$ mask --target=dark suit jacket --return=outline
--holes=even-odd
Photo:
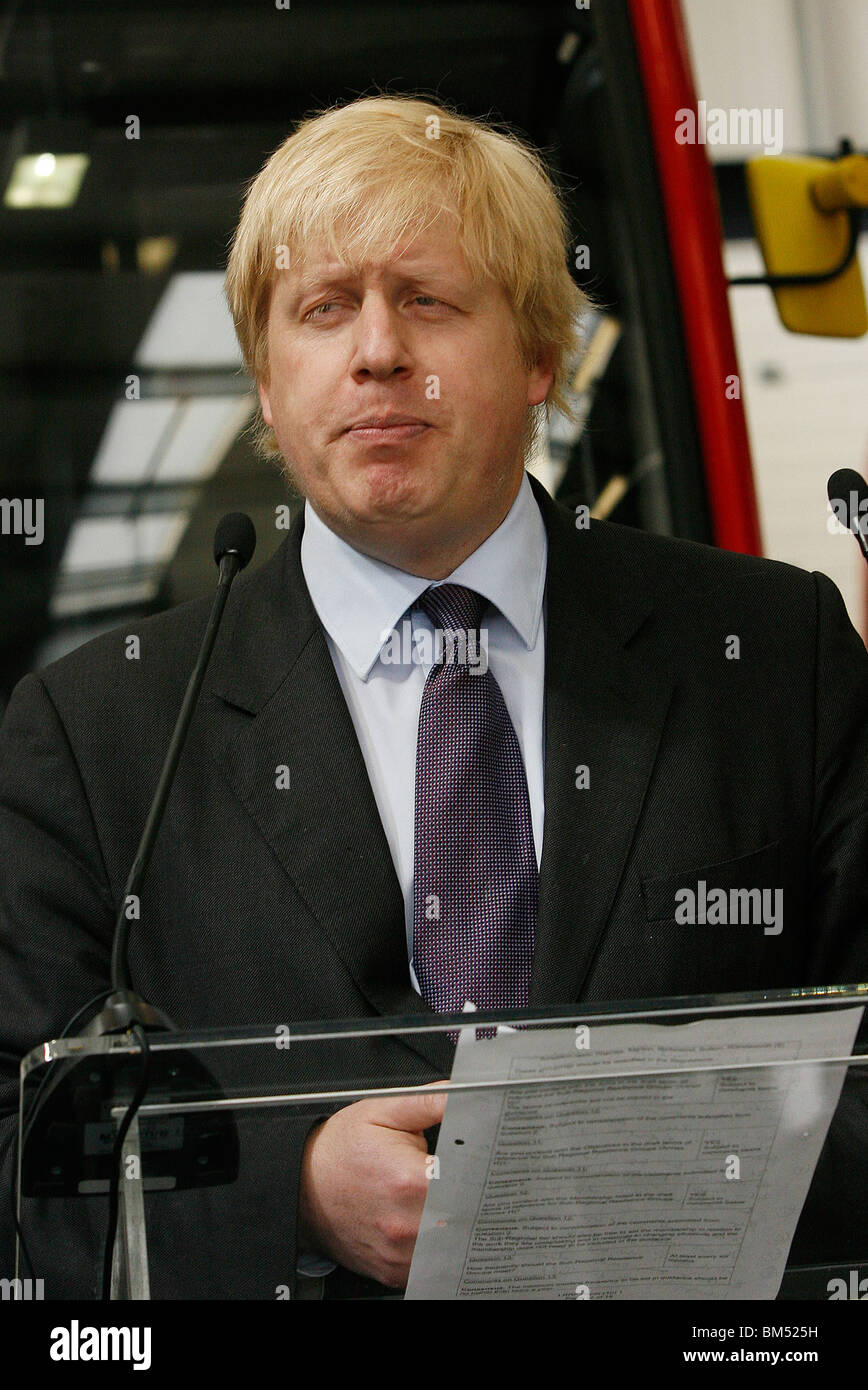
[[[545,828],[531,1003],[541,1005],[855,982],[868,978],[868,657],[833,583],[821,574],[598,521],[583,530],[534,483],[548,533],[545,724]],[[402,897],[354,728],[300,567],[301,513],[274,557],[235,583],[142,893],[142,920],[133,924],[130,959],[134,986],[184,1029],[427,1012],[409,984]],[[106,986],[114,918],[212,602],[208,596],[103,635],[16,686],[0,735],[0,1111],[15,1110],[17,1059],[35,1044],[58,1033],[80,1005]],[[247,1180],[223,1189],[165,1195],[150,1230],[155,1295],[273,1297],[276,1285],[293,1285],[298,1159],[310,1117],[272,1123],[268,1145],[252,1129],[241,1136]],[[69,1205],[62,1251],[51,1240],[53,1214],[28,1208],[31,1239],[49,1297],[95,1294],[105,1198]],[[677,925],[674,892],[701,879],[710,885],[783,889],[783,931],[772,937],[759,926]],[[449,1074],[449,1041],[422,1034],[407,1042],[356,1046],[355,1074],[429,1080]],[[141,638],[140,659],[125,658],[127,633]],[[275,768],[290,767],[290,790],[275,787]],[[589,767],[590,787],[577,789],[576,768]],[[733,635],[741,643],[738,660],[726,656]],[[0,1137],[7,1146],[15,1121],[7,1118]]]

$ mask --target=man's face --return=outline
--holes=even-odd
[[[521,363],[514,318],[505,293],[494,281],[474,282],[453,232],[444,230],[441,219],[425,232],[398,245],[390,257],[353,275],[323,250],[297,268],[276,273],[268,320],[269,380],[258,387],[264,419],[273,429],[293,475],[322,520],[357,549],[416,573],[443,578],[499,525],[515,497],[523,472],[523,441],[528,407],[544,401],[553,376],[543,364],[529,371]]]

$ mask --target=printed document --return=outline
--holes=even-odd
[[[773,1299],[777,1294],[793,1235],[846,1073],[846,1063],[822,1060],[849,1057],[863,1010],[850,1008],[712,1017],[685,1024],[624,1023],[500,1030],[495,1038],[476,1038],[473,1027],[461,1030],[451,1080],[474,1088],[449,1092],[405,1298],[412,1299]]]

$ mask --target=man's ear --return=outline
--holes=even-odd
[[[536,406],[541,404],[546,400],[554,379],[554,349],[546,349],[541,354],[536,364],[530,371],[528,383],[527,405]]]
[[[270,399],[266,385],[260,381],[258,384],[258,394],[263,417],[266,423],[269,427],[273,427],[273,420],[270,403]]]

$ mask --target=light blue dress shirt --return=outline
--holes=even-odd
[[[361,553],[329,529],[306,500],[300,562],[313,603],[325,629],[328,646],[358,738],[404,900],[410,981],[419,993],[413,965],[415,764],[418,726],[423,690],[432,659],[433,627],[426,613],[406,611],[431,583],[457,583],[476,590],[496,607],[481,619],[488,633],[488,664],[502,692],[522,752],[528,786],[537,864],[541,857],[544,811],[544,686],[547,537],[543,519],[525,473],[512,506],[499,527],[443,581],[429,581]]]

